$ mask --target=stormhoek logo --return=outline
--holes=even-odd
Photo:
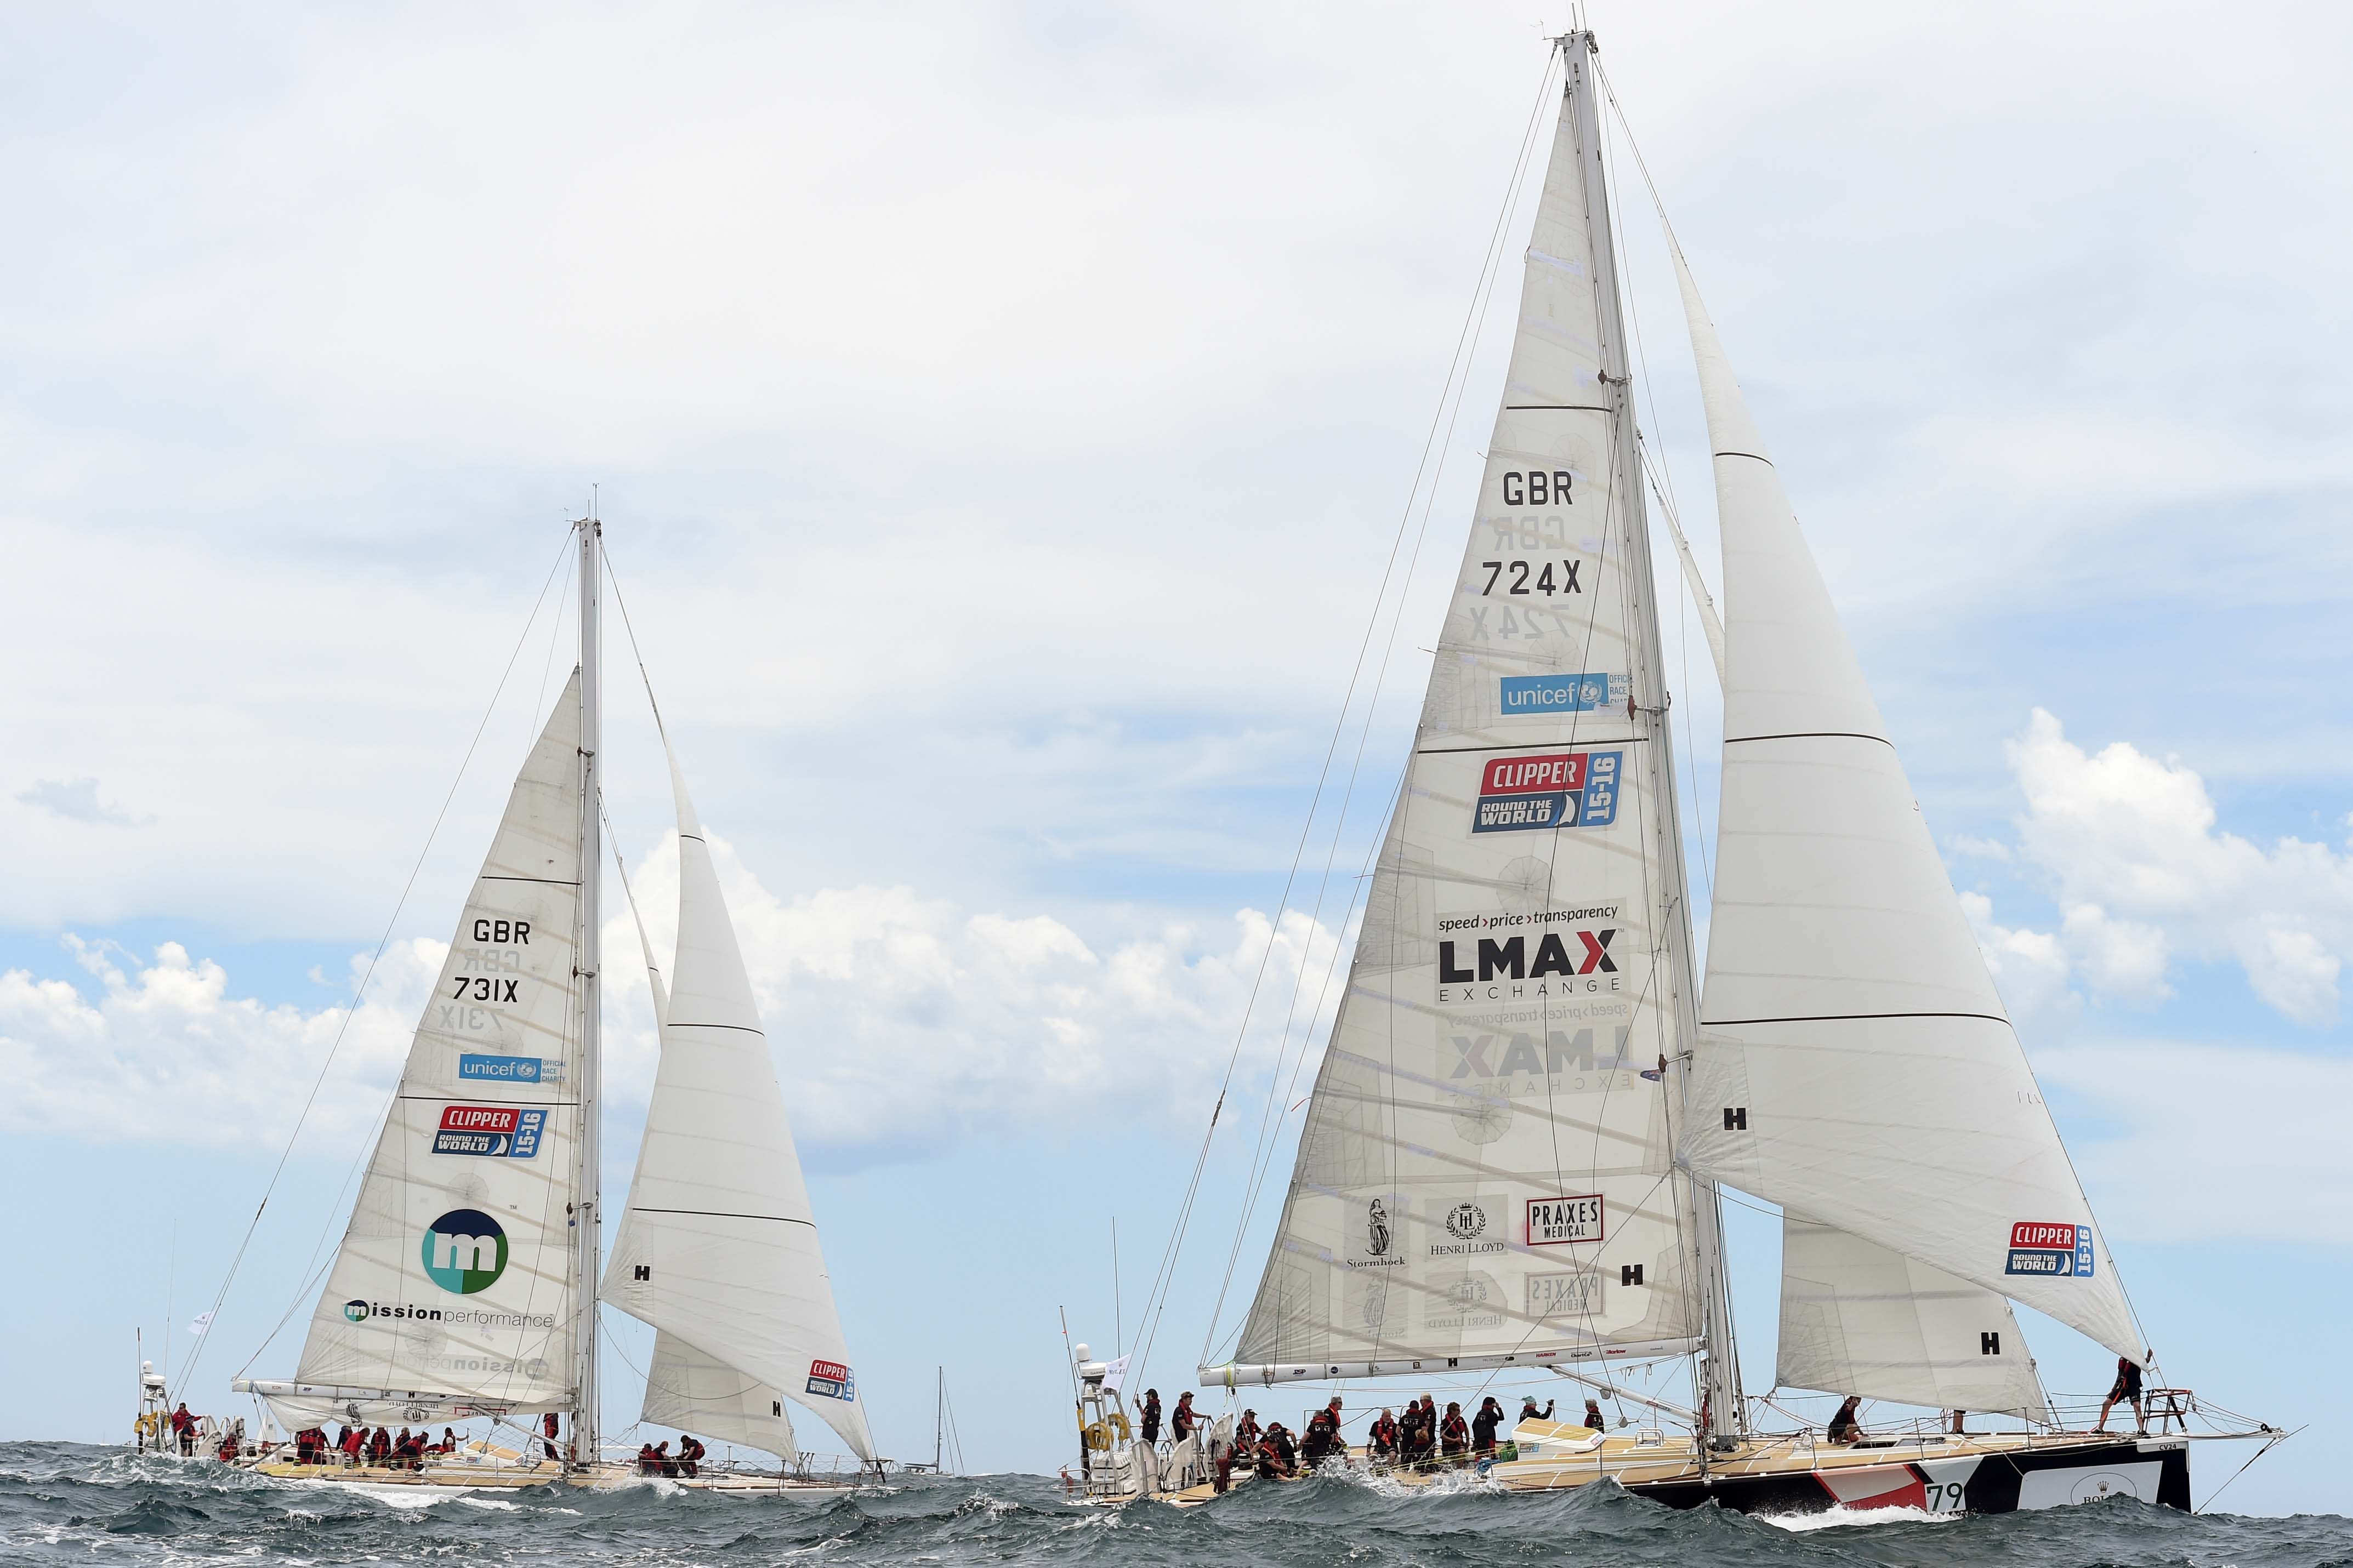
[[[1624,703],[1630,690],[1628,676],[1607,673],[1568,674],[1500,678],[1500,707],[1504,715],[1595,711]]]
[[[448,1212],[432,1223],[424,1235],[421,1250],[426,1274],[438,1287],[453,1294],[473,1294],[488,1289],[501,1277],[509,1260],[509,1245],[505,1232],[492,1217],[476,1209],[460,1209]]]

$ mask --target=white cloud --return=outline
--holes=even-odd
[[[2173,954],[2237,959],[2256,995],[2291,1020],[2315,1026],[2334,1021],[2342,954],[2353,949],[2353,857],[2319,844],[2286,837],[2266,847],[2218,827],[2218,812],[2198,773],[2177,760],[2153,758],[2119,741],[2093,755],[2068,740],[2058,719],[2037,708],[2025,732],[2006,747],[2028,806],[2019,825],[2022,855],[2057,880],[2067,942],[2097,991],[2147,1002],[2166,994],[2165,974]]]
[[[2116,1237],[2174,1242],[2196,1236],[2343,1245],[2353,1233],[2353,1163],[2344,1159],[2341,1114],[2353,1094],[2353,1063],[2268,1050],[2239,1042],[2114,1041],[2040,1050],[2034,1067],[2045,1085],[2079,1094],[2096,1107],[2094,1126],[2069,1139],[2104,1225]]]
[[[1270,1064],[1296,987],[1301,1019],[1342,984],[1336,933],[1292,913],[1268,952],[1268,920],[1244,910],[1221,931],[1170,925],[1096,946],[1051,917],[972,913],[904,888],[853,887],[782,900],[764,889],[723,841],[712,842],[803,1146],[858,1159],[905,1148],[934,1149],[971,1132],[1063,1137],[1136,1118],[1185,1122],[1207,1113],[1262,958],[1266,973],[1241,1060],[1245,1074]],[[269,1006],[233,995],[224,969],[165,942],[144,965],[112,949],[68,939],[99,989],[88,999],[71,983],[16,970],[0,976],[0,1068],[12,1087],[0,1126],[93,1136],[276,1147],[285,1137],[343,1019],[341,1007]],[[353,1026],[305,1131],[351,1141],[380,1110],[446,946],[422,938],[394,945]],[[607,928],[608,1087],[622,1113],[649,1092],[656,1048],[636,932],[625,911]],[[675,837],[649,858],[635,880],[657,952],[668,953],[675,906]]]
[[[33,789],[20,793],[16,798],[21,803],[35,805],[64,819],[114,826],[134,826],[134,819],[117,806],[102,804],[98,797],[98,782],[94,777],[67,781],[38,780]]]
[[[2006,1006],[2012,1015],[2022,1017],[2051,1012],[2066,1003],[2070,962],[2063,942],[2053,935],[2022,928],[2007,928],[1994,921],[1991,900],[1980,893],[1965,891],[1959,895],[1962,907],[1976,932],[1980,949]]]
[[[343,1006],[307,1010],[231,995],[227,972],[167,941],[142,964],[111,943],[87,943],[69,935],[67,944],[97,988],[91,998],[63,978],[37,978],[23,969],[0,973],[0,1077],[10,1088],[0,1102],[0,1124],[16,1130],[204,1144],[283,1144],[346,1018]],[[380,1110],[447,946],[419,939],[388,947],[367,1000],[352,1018],[335,1064],[306,1125],[306,1137],[363,1137]]]

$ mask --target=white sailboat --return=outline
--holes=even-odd
[[[522,767],[413,1040],[397,1090],[290,1380],[236,1379],[285,1427],[451,1424],[484,1416],[521,1422],[508,1448],[484,1443],[408,1468],[298,1463],[290,1445],[262,1458],[268,1474],[427,1485],[612,1483],[633,1468],[600,1461],[597,1309],[604,1300],[657,1330],[641,1419],[776,1455],[785,1468],[771,1474],[720,1469],[681,1482],[722,1491],[804,1486],[787,1403],[818,1413],[866,1469],[879,1468],[775,1068],[709,849],[674,757],[670,758],[681,841],[677,954],[667,984],[647,943],[661,1052],[638,1162],[609,1262],[601,1246],[600,522],[578,523],[581,659]],[[561,1436],[547,1442],[539,1423],[554,1414]]]
[[[1511,1489],[1546,1489],[1610,1479],[1666,1503],[1789,1510],[1852,1503],[1990,1512],[2122,1493],[2187,1508],[2189,1394],[2158,1390],[2158,1431],[2067,1433],[2041,1386],[2010,1303],[2024,1302],[2151,1372],[2156,1363],[1920,814],[1867,684],[1680,253],[1676,258],[1704,396],[1724,542],[1724,774],[1706,975],[1697,975],[1618,258],[1605,184],[1592,37],[1558,40],[1565,89],[1525,263],[1514,347],[1480,492],[1407,770],[1382,842],[1344,998],[1329,1034],[1269,1258],[1229,1359],[1198,1368],[1212,1389],[1405,1378],[1404,1395],[1462,1375],[1546,1368],[1622,1394],[1622,1365],[1677,1362],[1691,1371],[1692,1407],[1645,1396],[1657,1426],[1631,1433],[1526,1420],[1479,1468]],[[1957,1420],[1847,1447],[1809,1427],[1771,1432],[1742,1389],[1719,1222],[1719,1184],[1781,1205],[1785,1227],[1778,1386],[2015,1417],[2019,1431],[1962,1436]],[[1155,1489],[1138,1476],[1198,1477],[1202,1453],[1134,1462],[1106,1365],[1078,1366],[1087,1488],[1106,1501]]]

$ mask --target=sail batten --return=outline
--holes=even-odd
[[[2136,1361],[2146,1354],[2094,1218],[1915,799],[1896,751],[1680,251],[1674,253],[1710,430],[1724,552],[1726,717],[1714,905],[1685,1152],[1695,1171],[1779,1204],[1815,1229],[1792,1231],[1822,1278],[1785,1277],[1785,1300],[1819,1316],[1847,1283],[1858,1300],[1886,1295],[1852,1340],[1888,1347],[1916,1330],[1929,1332],[1908,1375],[1874,1352],[1873,1378],[1930,1393],[2017,1333],[1989,1316],[1998,1297],[2027,1302]],[[1981,1365],[1971,1375],[1987,1408],[2025,1408],[2030,1396]],[[1819,1357],[1832,1371],[1852,1356]]]

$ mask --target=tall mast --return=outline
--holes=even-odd
[[[1689,904],[1667,709],[1667,698],[1619,271],[1601,151],[1599,99],[1591,61],[1599,48],[1590,31],[1576,31],[1563,40],[1567,90],[1574,107],[1584,175],[1602,337],[1602,371],[1615,411],[1615,469],[1626,511],[1620,535],[1630,604],[1630,680],[1636,728],[1645,744],[1659,749],[1657,808],[1650,823],[1651,864],[1658,868],[1651,914],[1668,946],[1666,983],[1672,988],[1676,1036],[1687,1055],[1697,1036],[1697,996]],[[1708,1438],[1731,1437],[1745,1425],[1721,1238],[1719,1198],[1713,1184],[1694,1179],[1695,1276],[1703,1295],[1704,1401]]]
[[[600,795],[601,700],[600,637],[601,525],[592,506],[589,516],[575,523],[579,544],[582,804],[580,817],[580,929],[575,966],[581,1011],[577,1147],[579,1165],[575,1185],[575,1319],[574,1323],[575,1390],[572,1439],[580,1462],[594,1464],[598,1451],[597,1293],[601,1266],[600,1137],[601,1016],[600,949],[601,816]]]

